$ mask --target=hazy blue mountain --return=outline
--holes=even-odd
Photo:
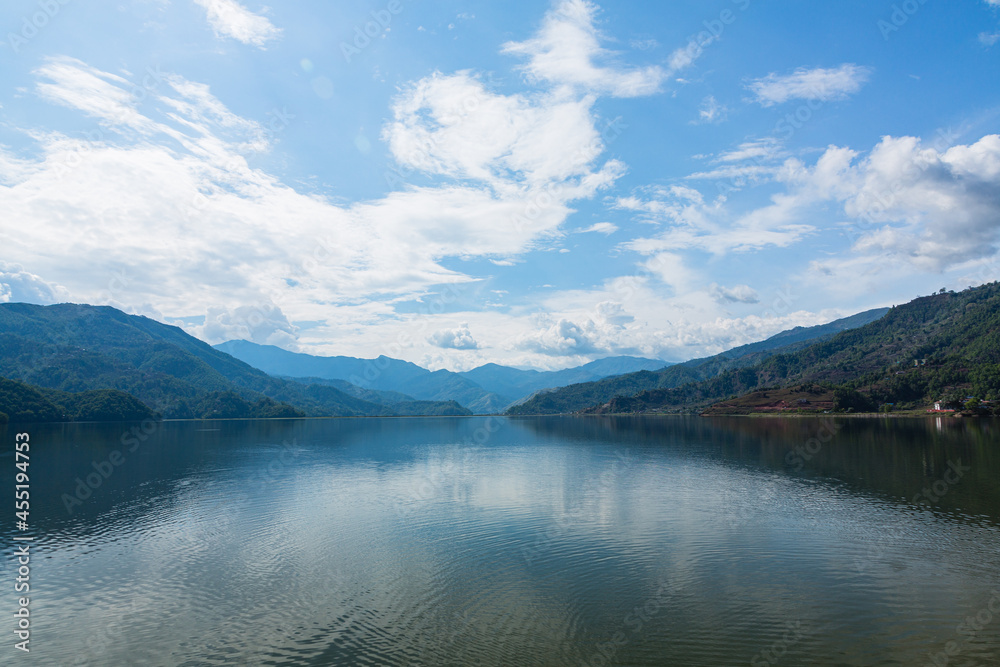
[[[501,395],[512,396],[518,399],[523,398],[541,389],[559,387],[644,370],[659,370],[671,364],[658,360],[624,356],[619,356],[597,360],[581,366],[557,371],[524,370],[493,364],[487,364],[459,374],[472,380],[487,390]]]
[[[226,353],[274,376],[299,378],[308,377],[329,380],[342,380],[367,390],[397,392],[423,401],[455,401],[478,414],[499,412],[512,402],[511,398],[488,391],[470,379],[446,370],[432,372],[413,363],[382,356],[375,359],[362,359],[342,356],[326,357],[292,352],[273,346],[261,345],[246,341],[229,341],[215,346],[216,350]]]
[[[214,347],[272,375],[294,379],[309,378],[313,381],[335,381],[348,382],[364,392],[390,392],[422,400],[448,401],[454,400],[478,414],[501,412],[513,402],[544,388],[561,386],[644,369],[654,370],[669,365],[664,361],[623,356],[597,360],[580,367],[556,371],[521,370],[490,363],[467,372],[457,373],[445,370],[430,371],[412,363],[383,356],[371,360],[340,356],[326,357],[290,352],[274,346],[261,345],[246,341],[229,341]],[[356,396],[389,404],[393,402],[378,398],[378,393],[367,395],[355,392]],[[339,385],[343,391],[351,391]]]
[[[310,377],[277,376],[282,379],[306,385],[316,385],[332,387],[347,394],[366,401],[389,405],[416,401],[414,397],[400,392],[366,389],[353,384],[345,380]]]

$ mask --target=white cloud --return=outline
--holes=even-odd
[[[757,162],[773,160],[781,155],[781,144],[776,138],[765,138],[742,143],[734,150],[723,153],[716,158],[715,162],[728,163],[752,160]]]
[[[37,275],[25,271],[21,265],[9,263],[0,260],[0,303],[15,302],[21,302],[45,305],[69,301],[69,291],[60,285],[49,283]]]
[[[941,272],[997,255],[1000,243],[1000,135],[988,135],[971,144],[926,146],[916,137],[886,137],[867,154],[831,145],[811,166],[798,159],[787,159],[771,176],[781,188],[771,196],[770,204],[741,212],[722,196],[709,203],[695,190],[677,187],[640,189],[631,197],[618,200],[618,205],[666,227],[656,236],[631,240],[622,246],[653,258],[685,249],[700,249],[716,254],[754,250],[769,246],[786,247],[823,230],[812,222],[818,209],[836,204],[851,222],[842,225],[852,244],[850,255],[814,261],[814,273],[838,280],[883,273],[890,267],[905,267],[911,273]],[[859,271],[857,257],[865,257],[866,269]]]
[[[715,300],[720,303],[740,303],[755,304],[760,302],[759,294],[748,285],[742,284],[729,288],[713,283],[710,287],[710,293]]]
[[[699,111],[699,121],[705,123],[715,123],[724,121],[728,113],[728,109],[725,106],[718,103],[714,96],[708,96],[703,101]]]
[[[687,290],[666,296],[653,272],[610,279],[599,289],[556,292],[537,304],[544,314],[526,322],[525,318],[463,313],[462,317],[489,317],[488,329],[498,340],[497,348],[506,347],[511,355],[506,363],[527,364],[537,367],[564,367],[611,355],[632,355],[663,359],[686,359],[714,354],[735,346],[764,339],[780,331],[797,326],[808,326],[831,321],[846,314],[838,311],[808,312],[791,310],[785,301],[780,315],[764,312],[734,318],[726,311],[731,302],[721,304],[712,298],[710,289],[699,287],[696,272],[688,270],[689,285]],[[745,290],[734,288],[744,298],[750,297]],[[534,329],[533,334],[522,333],[529,327]]]
[[[601,36],[595,25],[597,6],[586,0],[562,0],[557,7],[547,14],[539,31],[535,36],[523,42],[508,42],[503,47],[503,52],[528,57],[528,63],[522,68],[534,80],[569,86],[588,92],[611,95],[615,97],[636,97],[658,92],[667,74],[659,67],[651,66],[640,69],[596,64],[612,60],[613,54],[601,46]]]
[[[438,348],[461,350],[474,350],[480,347],[470,331],[468,323],[463,323],[457,329],[441,330],[436,332],[429,338],[429,342]]]
[[[705,47],[714,41],[714,37],[700,43],[695,39],[691,39],[687,45],[675,49],[668,58],[668,65],[670,73],[674,74],[693,65],[696,60],[702,55]]]
[[[981,32],[978,36],[979,42],[988,48],[994,46],[1000,39],[1000,32]]]
[[[101,71],[73,58],[63,57],[47,58],[34,73],[42,80],[36,87],[37,94],[47,101],[80,111],[89,116],[98,119],[103,127],[116,129],[120,131],[131,130],[144,135],[156,131],[156,124],[136,110],[138,95],[145,93],[143,89],[116,75]]]
[[[267,42],[278,37],[281,31],[272,24],[267,18],[251,12],[235,0],[194,0],[194,2],[206,10],[208,20],[217,36],[232,37],[243,43],[263,48]]]
[[[559,320],[537,331],[522,334],[513,340],[512,345],[515,349],[525,350],[551,356],[557,356],[561,357],[594,354],[600,351],[593,339],[593,332],[571,321],[564,319]]]
[[[653,38],[649,38],[645,39],[634,39],[630,41],[630,46],[635,49],[642,51],[649,51],[659,47],[659,42]]]
[[[205,315],[205,322],[187,329],[210,340],[240,337],[289,346],[301,335],[290,323],[327,322],[353,308],[355,326],[369,330],[400,318],[393,301],[424,293],[438,285],[471,283],[480,279],[443,266],[442,259],[482,257],[502,266],[517,262],[519,255],[561,236],[573,201],[594,196],[625,172],[621,162],[598,160],[603,149],[590,99],[540,94],[531,97],[495,94],[469,73],[431,76],[400,92],[384,133],[404,172],[417,169],[436,177],[434,186],[405,186],[378,199],[343,205],[314,194],[302,194],[248,163],[248,157],[270,149],[270,136],[258,122],[236,116],[205,85],[159,71],[139,93],[130,81],[69,58],[55,58],[38,67],[36,92],[44,99],[97,119],[101,130],[84,139],[28,130],[38,149],[31,158],[0,150],[0,206],[6,212],[0,230],[0,247],[52,283],[67,285],[77,300],[104,303],[174,321]],[[247,326],[246,304],[274,304],[279,310],[255,327]],[[356,330],[336,330],[345,340]]]
[[[858,222],[849,230],[855,241],[855,251],[864,255],[888,257],[922,271],[942,271],[959,264],[995,255],[1000,236],[1000,135],[988,135],[973,144],[944,147],[928,147],[915,137],[885,137],[857,167],[859,181],[844,199],[845,211]]]
[[[640,212],[649,221],[666,227],[665,231],[654,237],[641,237],[625,243],[623,247],[654,258],[687,249],[698,249],[718,255],[762,249],[768,246],[786,247],[795,243],[813,230],[812,226],[799,223],[795,214],[810,202],[803,194],[790,195],[782,193],[773,198],[775,204],[744,215],[738,215],[725,205],[725,197],[707,203],[698,191],[684,187],[674,186],[670,188],[655,188],[644,191],[630,201],[619,202],[619,206],[628,207]]]
[[[578,231],[578,233],[599,233],[607,235],[611,235],[620,229],[615,224],[608,222],[600,222]]]
[[[208,342],[214,344],[232,340],[246,340],[261,344],[274,345],[294,351],[298,348],[296,342],[298,330],[288,319],[278,306],[272,303],[261,303],[256,305],[228,308],[223,306],[209,307],[204,324],[200,326],[191,327],[191,333]]]
[[[627,312],[622,304],[614,301],[604,301],[597,304],[596,309],[597,318],[601,321],[610,325],[618,327],[622,327],[633,322],[636,318]]]
[[[480,180],[502,190],[513,171],[517,179],[531,186],[589,174],[592,163],[604,148],[600,136],[594,125],[590,99],[532,99],[519,95],[501,95],[489,91],[480,80],[466,71],[451,75],[436,74],[420,80],[401,94],[393,106],[393,121],[386,126],[383,136],[397,161],[409,168],[448,177]]]
[[[766,77],[752,81],[747,87],[756,95],[756,101],[766,107],[796,99],[824,101],[842,99],[858,92],[870,77],[872,69],[854,64],[848,63],[835,68],[798,69],[788,75],[770,74]]]
[[[696,172],[684,178],[692,180],[732,180],[734,187],[739,187],[749,182],[762,182],[777,172],[777,167],[746,165],[732,165],[704,172]]]

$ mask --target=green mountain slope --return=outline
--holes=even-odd
[[[35,387],[15,381],[0,377],[0,421],[37,422],[76,421],[127,421],[154,418],[158,416],[144,404],[128,394],[115,390],[96,390],[73,393]]]
[[[14,303],[0,304],[0,376],[48,389],[69,392],[116,390],[127,393],[168,418],[233,417],[342,416],[399,414],[385,405],[357,398],[332,387],[313,388],[273,377],[206,344],[178,328],[143,317],[128,315],[113,308],[70,304],[48,306]],[[454,409],[448,404],[427,407],[445,411]]]
[[[956,402],[970,396],[988,400],[1000,400],[1000,283],[992,283],[958,293],[942,293],[918,299],[890,310],[884,318],[813,344],[795,352],[778,354],[751,367],[727,371],[719,376],[679,387],[643,391],[631,396],[618,396],[587,411],[592,412],[660,412],[703,406],[723,399],[770,387],[803,386],[816,383],[835,388],[836,407],[865,410],[891,404],[896,409],[920,409],[944,397]]]
[[[844,331],[876,321],[886,315],[889,309],[875,309],[826,324],[812,327],[799,327],[779,333],[766,340],[738,347],[711,357],[692,360],[653,372],[643,371],[586,383],[572,385],[552,391],[540,392],[526,401],[509,409],[507,414],[522,415],[554,414],[576,412],[595,405],[605,403],[617,396],[629,396],[645,391],[673,388],[714,377],[731,370],[752,366],[775,354],[792,352]]]

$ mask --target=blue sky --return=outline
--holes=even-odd
[[[100,303],[175,324],[211,343],[240,337],[318,354],[399,357],[433,368],[467,369],[488,362],[556,369],[619,353],[678,360],[710,354],[791,328],[1000,278],[1000,0],[807,3],[734,0],[671,2],[298,2],[269,5],[237,0],[11,0],[0,9],[0,301]]]

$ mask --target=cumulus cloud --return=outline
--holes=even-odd
[[[931,148],[915,137],[885,137],[857,167],[855,185],[844,199],[845,211],[858,222],[849,229],[855,241],[855,251],[869,255],[885,254],[923,271],[942,271],[955,265],[995,255],[1000,235],[1000,135],[988,135],[973,144]]]
[[[47,282],[38,276],[25,270],[21,265],[0,261],[0,303],[15,302],[22,302],[43,305],[69,301],[69,291],[60,285]]]
[[[232,308],[221,306],[209,307],[203,325],[192,328],[192,333],[208,343],[215,344],[231,340],[245,340],[260,344],[274,345],[291,350],[297,350],[297,329],[288,319],[279,307],[271,303],[262,303],[250,306],[239,306]]]
[[[552,356],[568,356],[593,354],[599,352],[599,348],[592,339],[592,335],[581,326],[566,319],[560,319],[554,323],[539,330],[518,336],[513,342],[513,346],[518,349],[535,352]]]
[[[631,323],[635,320],[634,316],[628,313],[620,302],[608,301],[599,302],[595,308],[598,319],[612,326],[621,327]]]
[[[235,0],[193,0],[206,11],[208,20],[217,36],[231,37],[243,43],[263,48],[268,41],[275,39],[280,35],[281,31],[272,24],[267,18],[251,12]]]
[[[214,306],[209,308],[203,325],[190,328],[192,333],[208,343],[216,344],[232,340],[246,340],[263,345],[274,345],[290,350],[298,350],[297,340],[298,328],[292,324],[278,306],[272,303],[261,303],[256,305],[231,308],[223,306]]]
[[[755,95],[757,102],[766,107],[796,99],[827,101],[842,99],[858,92],[871,76],[871,68],[849,63],[835,68],[798,69],[787,75],[772,73],[765,77],[751,82],[747,86]]]
[[[417,169],[444,179],[436,186],[408,186],[378,199],[345,205],[292,189],[270,174],[249,166],[251,156],[269,150],[273,134],[295,117],[275,116],[265,126],[232,113],[205,85],[157,70],[143,86],[70,58],[52,58],[38,67],[36,92],[44,99],[97,119],[102,129],[81,140],[56,133],[29,132],[38,142],[39,156],[24,159],[0,150],[0,200],[9,229],[15,220],[18,233],[3,237],[5,250],[87,301],[100,302],[107,282],[119,271],[127,271],[129,284],[115,294],[115,304],[155,304],[170,318],[194,316],[224,303],[278,302],[291,321],[324,319],[331,305],[423,292],[431,286],[475,280],[440,263],[445,257],[484,257],[502,264],[560,234],[572,201],[591,197],[625,173],[621,162],[598,160],[603,147],[589,99],[496,95],[472,74],[432,75],[401,91],[384,133],[402,169]]]
[[[562,0],[544,19],[542,27],[534,37],[522,42],[508,42],[502,47],[505,53],[524,56],[529,60],[523,69],[532,79],[576,88],[584,91],[621,97],[635,97],[657,93],[667,74],[661,67],[630,68],[611,63],[613,54],[601,46],[601,36],[595,25],[598,6],[586,0]]]
[[[842,226],[852,243],[852,256],[818,260],[812,264],[816,274],[849,278],[858,273],[855,257],[866,257],[868,274],[884,272],[889,265],[906,267],[915,272],[939,272],[996,255],[1000,237],[1000,135],[986,135],[974,143],[950,145],[944,136],[931,147],[915,137],[885,137],[868,153],[830,145],[811,165],[791,157],[771,174],[779,188],[767,205],[739,213],[722,197],[708,203],[697,190],[682,187],[641,189],[630,197],[619,199],[617,205],[667,227],[660,235],[631,240],[623,246],[653,258],[693,247],[717,254],[758,249],[768,246],[787,247],[820,230],[804,222],[817,207],[837,205],[850,221]],[[674,261],[664,261],[661,266],[673,267]]]
[[[457,329],[449,329],[437,331],[430,337],[429,342],[439,348],[461,350],[474,350],[479,348],[479,345],[473,336],[467,323],[463,323]]]
[[[744,303],[751,304],[760,303],[759,294],[748,285],[742,284],[729,288],[713,283],[710,287],[710,293],[715,300],[720,303]]]
[[[399,96],[393,106],[393,119],[382,133],[397,161],[406,168],[454,178],[472,179],[490,184],[499,192],[513,179],[529,186],[589,175],[595,159],[604,149],[591,109],[594,100],[586,97],[555,100],[493,93],[476,77],[467,71],[451,75],[435,74],[418,81]],[[612,177],[620,171],[621,164],[608,162],[605,174]]]

